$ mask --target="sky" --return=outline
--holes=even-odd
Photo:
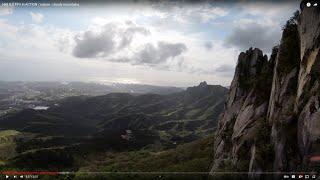
[[[184,87],[197,85],[202,81],[206,81],[210,84],[216,84],[228,86],[232,80],[239,53],[253,47],[261,48],[265,54],[269,55],[272,48],[280,42],[282,27],[285,23],[299,7],[299,2],[293,1],[279,3],[261,2],[205,3],[195,3],[165,2],[158,2],[128,3],[82,4],[78,7],[53,7],[49,8],[31,7],[0,7],[0,80],[11,81],[86,81],[104,83],[114,82],[125,83],[133,83]]]

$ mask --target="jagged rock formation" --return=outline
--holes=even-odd
[[[300,18],[299,31],[301,42],[300,40],[301,50],[301,58],[296,100],[295,111],[298,115],[298,145],[302,161],[302,166],[310,168],[317,164],[312,164],[310,158],[315,155],[320,155],[320,55],[319,51],[320,45],[320,11],[318,7],[308,8],[304,8],[302,5],[302,12]]]
[[[302,1],[300,14],[296,13],[294,17],[289,20],[284,28],[280,45],[273,48],[269,62],[260,49],[251,49],[239,55],[238,62],[233,80],[231,85],[228,99],[225,106],[225,111],[221,116],[216,134],[214,164],[211,172],[222,171],[246,171],[250,172],[271,171],[284,171],[315,170],[317,164],[312,161],[312,157],[320,154],[320,55],[319,51],[320,17],[320,11],[317,7],[305,8]]]
[[[266,119],[265,114],[267,113],[268,105],[267,99],[269,98],[268,94],[270,91],[271,83],[271,79],[269,75],[272,71],[273,61],[268,62],[267,57],[263,55],[262,51],[258,49],[251,49],[239,55],[238,63],[234,78],[231,85],[229,97],[226,103],[226,110],[222,115],[221,119],[218,125],[218,130],[215,143],[216,151],[215,156],[214,169],[219,171],[230,170],[246,171],[249,166],[252,169],[262,170],[258,164],[262,162],[256,154],[259,154],[263,150],[259,141],[261,139],[255,137],[262,136],[261,131],[266,123]],[[269,86],[264,87],[265,83],[269,83]]]
[[[296,160],[298,159],[297,154],[297,147],[295,144],[297,141],[296,127],[297,123],[296,113],[294,111],[295,99],[297,92],[297,84],[299,69],[300,57],[299,48],[300,50],[298,27],[296,23],[288,23],[282,34],[282,39],[277,54],[273,74],[272,91],[271,89],[267,118],[272,129],[271,136],[271,140],[274,150],[275,158],[274,156],[273,169],[275,171],[284,171],[288,169],[288,167],[293,170],[297,164]]]

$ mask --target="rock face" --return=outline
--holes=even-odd
[[[274,148],[274,154],[273,171],[284,171],[288,169],[288,165],[292,170],[296,167],[297,153],[297,145],[296,147],[297,139],[297,121],[296,114],[294,111],[295,99],[297,92],[297,85],[299,69],[300,57],[299,49],[300,49],[298,26],[294,23],[289,23],[283,31],[282,38],[276,58],[276,61],[273,73],[272,89],[270,95],[269,105],[267,117],[271,130],[271,141]]]
[[[269,171],[281,171],[316,170],[317,166],[312,157],[320,155],[320,56],[319,52],[320,16],[320,10],[314,7],[310,8],[304,8],[304,2],[301,2],[301,13],[297,14],[287,22],[284,28],[281,41],[279,46],[274,47],[269,60],[259,49],[252,49],[240,54],[234,77],[230,87],[229,96],[225,106],[225,112],[221,115],[216,134],[214,160],[212,172],[223,171],[246,171],[250,172]]]
[[[299,150],[302,160],[302,167],[312,168],[317,164],[313,164],[310,160],[313,156],[320,155],[320,55],[319,51],[320,45],[320,9],[315,7],[311,8],[304,8],[302,5],[302,12],[301,14],[299,28],[301,50],[300,58],[301,56],[300,69],[299,73],[295,111],[297,113],[298,123],[298,144]]]
[[[266,123],[266,115],[268,107],[267,98],[268,100],[272,80],[269,75],[272,73],[273,60],[268,62],[267,56],[264,56],[261,50],[249,48],[251,49],[239,55],[238,62],[234,78],[231,85],[228,99],[226,103],[226,110],[221,116],[216,137],[215,145],[216,149],[214,166],[213,169],[221,171],[226,170],[231,170],[246,171],[249,167],[258,171],[262,170],[261,166],[259,165],[261,160],[257,154],[261,154],[260,149],[261,144],[258,141],[257,136],[264,136],[258,130],[263,130]],[[269,84],[269,86],[264,87],[265,84]]]

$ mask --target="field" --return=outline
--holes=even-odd
[[[21,133],[17,131],[13,130],[2,130],[4,131],[0,131],[0,164],[3,165],[5,164],[8,159],[16,155],[16,149],[15,151],[16,145],[15,140]]]

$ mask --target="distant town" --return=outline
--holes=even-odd
[[[146,85],[132,84],[127,84],[113,83],[109,85],[101,84],[90,82],[91,83],[81,82],[72,82],[68,83],[64,82],[8,82],[2,81],[0,84],[0,116],[17,111],[28,108],[38,110],[46,110],[52,106],[60,106],[56,101],[67,97],[84,95],[89,96],[93,96],[102,95],[114,92],[131,93],[135,93],[139,94],[146,93],[163,94],[167,94],[182,91],[182,88],[170,87],[166,87]]]

